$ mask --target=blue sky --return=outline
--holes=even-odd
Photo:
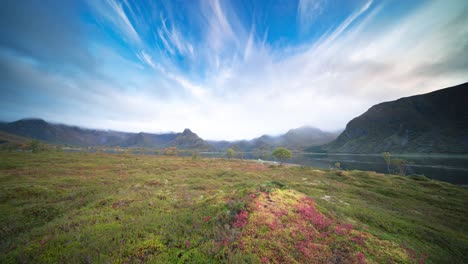
[[[272,1],[209,1],[149,1],[109,0],[69,1],[2,1],[0,16],[0,120],[10,121],[27,117],[39,117],[49,121],[105,129],[153,132],[180,131],[187,127],[207,139],[233,139],[250,138],[265,134],[277,134],[299,126],[310,125],[326,130],[342,129],[350,119],[361,114],[374,104],[466,82],[468,78],[468,0],[427,1],[367,0],[332,1],[328,0]]]

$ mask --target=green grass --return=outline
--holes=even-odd
[[[414,177],[404,177],[357,171],[327,171],[304,167],[266,166],[247,161],[183,157],[170,157],[121,154],[45,153],[0,153],[0,263],[142,263],[209,263],[314,262],[312,257],[326,263],[390,262],[417,263],[421,259],[428,263],[468,263],[468,190],[451,184]],[[316,211],[331,223],[325,228],[318,228],[307,214],[301,214],[306,209]],[[256,208],[258,204],[268,206],[271,204],[289,214],[279,216],[280,223],[272,224],[277,212]],[[301,230],[308,235],[317,232],[315,237],[292,237],[291,230]],[[334,232],[341,224],[352,226],[348,233]],[[358,235],[364,239],[362,243],[353,241]],[[239,224],[245,214],[247,223]],[[365,260],[359,259],[359,254],[365,255]]]

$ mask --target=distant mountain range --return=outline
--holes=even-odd
[[[134,133],[111,131],[88,129],[78,127],[59,124],[52,124],[40,119],[23,119],[9,123],[0,123],[0,131],[19,136],[31,138],[44,141],[50,143],[77,146],[107,146],[159,148],[164,148],[173,146],[183,149],[192,149],[207,150],[211,148],[209,144],[187,128],[181,133],[149,134],[151,133]]]
[[[325,132],[316,128],[308,127],[303,127],[289,130],[287,133],[279,136],[270,136],[266,135],[250,140],[244,140],[231,142],[227,141],[205,141],[189,129],[185,129],[182,133],[170,133],[156,134],[140,132],[136,133],[89,129],[66,125],[49,123],[41,119],[30,118],[8,123],[0,123],[0,130],[5,134],[18,136],[40,140],[50,143],[55,144],[78,146],[138,147],[151,148],[159,148],[176,147],[180,149],[189,149],[219,151],[224,151],[228,148],[233,148],[239,151],[270,151],[279,146],[286,147],[295,150],[301,150],[308,146],[313,146],[325,144],[335,139],[338,133]]]
[[[242,140],[230,142],[226,141],[209,141],[210,144],[214,146],[218,150],[224,150],[228,148],[232,148],[236,150],[249,152],[252,151],[270,151],[277,147],[285,147],[294,150],[302,150],[307,147],[314,146],[318,146],[332,141],[338,136],[339,132],[326,132],[314,127],[305,126],[298,128],[289,130],[288,132],[282,135],[276,136],[263,135],[263,136],[249,140]]]
[[[343,132],[334,141],[319,148],[313,147],[307,149],[311,151],[323,150],[329,152],[362,153],[380,153],[386,151],[398,153],[468,153],[468,82],[460,85],[435,91],[430,93],[402,98],[395,101],[381,103],[371,107],[368,111],[350,121]]]

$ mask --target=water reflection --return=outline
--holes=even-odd
[[[411,163],[406,165],[406,175],[423,175],[429,178],[461,185],[468,185],[468,155],[393,155],[390,157],[395,158],[403,159]],[[334,153],[295,153],[289,162],[292,163],[326,169],[334,168],[336,162],[339,162],[342,169],[349,170],[355,170],[372,171],[384,173],[388,173],[387,166],[382,155],[348,154]],[[211,157],[219,157],[224,155],[224,153],[205,152],[201,155]],[[259,156],[252,153],[243,153],[243,157],[247,159],[258,159]],[[391,172],[396,173],[397,168],[390,166]],[[274,160],[270,157],[260,157],[265,160]]]

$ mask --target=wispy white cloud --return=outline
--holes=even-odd
[[[126,13],[124,9],[123,5],[115,0],[95,1],[90,0],[88,3],[94,10],[104,18],[113,24],[117,31],[122,31],[122,34],[130,40],[141,44],[141,39],[138,33]],[[131,8],[126,1],[126,8]]]
[[[208,91],[199,85],[192,82],[187,79],[181,74],[177,73],[174,71],[169,71],[162,65],[154,62],[152,57],[144,51],[137,54],[140,60],[162,75],[162,76],[175,82],[177,85],[186,90],[191,97],[197,99],[201,100],[205,99],[208,95]]]
[[[248,60],[251,57],[254,43],[255,29],[253,26],[252,28],[248,38],[247,42],[245,46],[244,53],[244,61]]]
[[[161,22],[162,26],[158,30],[158,35],[163,43],[166,50],[168,50],[171,55],[175,55],[176,50],[179,55],[188,55],[193,56],[194,52],[193,47],[189,40],[183,37],[179,30],[178,30],[174,24],[172,24],[170,30],[167,24],[167,20],[161,13]]]
[[[169,52],[171,55],[175,55],[175,51],[172,47],[172,46],[167,39],[165,34],[164,34],[163,30],[159,29],[158,30],[158,35],[160,39],[164,46],[165,50]]]
[[[206,61],[212,68],[214,74],[222,68],[225,67],[229,67],[238,57],[243,55],[242,52],[249,35],[236,15],[229,6],[228,1],[211,0],[213,1],[201,1],[201,9],[203,17],[203,26],[205,29],[205,36],[203,42],[198,46],[205,47],[203,56]]]
[[[360,8],[354,12],[348,17],[346,19],[343,23],[340,24],[337,29],[333,31],[330,35],[326,37],[326,40],[321,44],[324,46],[329,44],[335,40],[338,37],[358,18],[362,15],[369,9],[372,4],[373,0],[369,0]]]
[[[327,1],[325,0],[299,0],[297,9],[298,15],[298,19],[297,23],[300,30],[304,32],[309,30],[314,21],[323,13],[326,7]]]
[[[209,2],[209,7],[211,12],[209,20],[210,28],[209,37],[213,44],[213,47],[218,50],[222,48],[226,41],[230,41],[239,42],[222,8],[221,4],[219,0],[214,0]]]
[[[154,69],[156,69],[157,68],[155,63],[153,61],[152,57],[143,50],[139,53],[136,54],[139,59],[146,64]]]

